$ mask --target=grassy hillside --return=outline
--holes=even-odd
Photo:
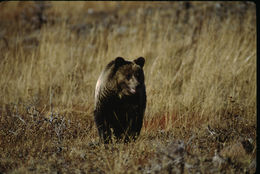
[[[256,166],[256,8],[254,3],[234,2],[73,2],[17,2],[0,2],[0,156],[0,173],[51,173],[55,172],[70,173],[191,173],[197,172],[208,173],[254,173]],[[93,117],[94,92],[96,80],[106,64],[118,56],[131,60],[141,56],[147,58],[144,68],[147,93],[147,107],[140,137],[136,142],[126,144],[94,145],[99,140]]]

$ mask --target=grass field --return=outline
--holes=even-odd
[[[55,2],[8,2],[0,2],[0,173],[197,173],[254,173],[256,168],[256,27],[256,7],[254,3],[240,2],[96,2]],[[146,58],[144,69],[147,94],[147,107],[141,134],[137,141],[126,144],[95,145],[99,140],[93,117],[94,91],[98,76],[107,63],[119,56],[132,60],[141,56]]]

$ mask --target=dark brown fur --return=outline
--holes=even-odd
[[[118,141],[123,139],[126,143],[131,139],[135,139],[139,136],[143,122],[143,118],[146,106],[146,91],[145,89],[143,68],[145,61],[145,59],[141,57],[136,59],[133,61],[127,61],[120,57],[118,57],[107,65],[100,75],[96,85],[95,96],[95,107],[94,114],[95,120],[101,140],[105,143],[110,143],[113,134]]]

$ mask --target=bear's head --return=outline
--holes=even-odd
[[[140,92],[144,87],[144,75],[143,68],[145,61],[144,57],[140,57],[132,61],[127,61],[125,60],[121,57],[117,57],[114,61],[114,65],[115,71],[114,78],[116,81],[118,92],[119,97],[122,98],[122,96],[127,96],[134,95]]]

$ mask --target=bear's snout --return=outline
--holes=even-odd
[[[130,79],[128,87],[129,87],[129,89],[130,93],[135,94],[140,87],[141,86],[139,81],[138,83],[138,80],[133,76],[134,77]]]

